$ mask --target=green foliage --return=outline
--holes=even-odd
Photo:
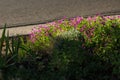
[[[52,57],[52,64],[51,62],[52,66],[56,67],[55,68],[55,72],[56,71],[60,72],[57,74],[62,77],[66,80],[68,77],[72,77],[72,74],[76,74],[70,70],[73,70],[69,68],[72,68],[70,67],[75,65],[73,65],[75,61],[75,63],[77,63],[76,65],[81,65],[83,62],[84,58],[83,56],[85,52],[82,47],[82,45],[84,41],[82,37],[81,35],[80,37],[80,33],[76,30],[69,30],[71,31],[67,31],[65,32],[60,34],[56,39],[56,41],[53,56],[52,54],[53,59]],[[75,68],[77,67],[73,67]]]
[[[71,20],[64,19],[57,21],[53,24],[48,26],[41,26],[38,28],[33,28],[32,32],[26,42],[25,43],[24,38],[14,38],[10,39],[9,36],[5,36],[5,29],[4,29],[2,38],[0,40],[0,51],[4,47],[1,45],[5,42],[7,46],[6,47],[6,51],[4,56],[1,51],[0,56],[0,69],[3,70],[4,74],[2,75],[7,79],[5,80],[11,79],[15,79],[19,78],[21,80],[53,80],[119,80],[120,78],[120,34],[120,20],[119,16],[114,17],[106,16],[93,16],[95,17],[90,17],[86,18],[80,17],[69,19]],[[12,43],[11,46],[9,43],[11,39]],[[6,68],[5,71],[1,68]],[[8,77],[4,76],[7,74]]]
[[[95,79],[99,80],[104,79],[102,80],[110,79],[112,78],[112,74],[108,74],[110,73],[108,72],[111,66],[110,63],[107,62],[102,59],[97,55],[93,55],[95,54],[91,51],[90,53],[89,47],[85,46],[82,45],[85,44],[85,40],[84,38],[78,31],[74,30],[71,30],[64,33],[61,33],[56,39],[55,47],[54,51],[55,50],[52,56],[52,60],[51,63],[52,67],[54,70],[54,71],[58,72],[58,74],[56,73],[55,77],[56,76],[57,76],[61,77],[66,80],[77,80],[82,79],[91,80]],[[96,78],[96,73],[98,74]]]
[[[11,45],[10,42],[9,34],[6,35],[8,36],[5,35],[6,29],[6,24],[3,30],[2,36],[0,40],[0,69],[9,67],[10,66],[14,65],[17,60],[18,62],[18,54],[20,43],[19,45],[19,40],[16,40],[16,41],[12,39],[11,41]],[[3,52],[2,48],[3,50],[3,46],[5,48],[5,52]],[[5,44],[5,47],[2,45]]]
[[[2,33],[2,37],[0,39],[0,74],[1,74],[0,79],[2,79],[1,76],[2,78],[3,76],[3,80],[10,80],[12,79],[14,75],[10,73],[14,72],[12,73],[16,72],[17,74],[17,72],[13,70],[15,70],[19,69],[18,70],[20,69],[16,67],[18,67],[17,65],[21,66],[20,65],[24,62],[25,62],[26,58],[27,57],[22,55],[26,55],[25,52],[30,53],[29,49],[27,49],[25,48],[24,50],[24,47],[21,43],[20,36],[15,37],[11,37],[10,39],[9,34],[8,32],[6,37],[6,25],[5,25]],[[11,79],[9,75],[12,75],[12,77]],[[2,50],[5,49],[5,51]],[[24,51],[24,53],[21,52]]]
[[[102,80],[109,80],[116,79],[116,80],[120,79],[119,74],[120,76],[120,63],[119,59],[120,49],[120,35],[119,37],[120,31],[120,19],[115,17],[114,18],[107,16],[108,17],[100,16],[96,16],[94,17],[89,17],[85,19],[81,17],[74,18],[69,21],[65,20],[58,22],[57,22],[49,27],[41,29],[39,29],[43,31],[36,31],[35,29],[35,35],[32,34],[32,38],[34,36],[35,38],[34,43],[33,41],[31,50],[35,50],[39,51],[40,50],[39,54],[43,55],[47,53],[48,54],[50,58],[50,63],[48,60],[48,66],[47,64],[46,69],[48,71],[42,71],[44,72],[46,76],[49,75],[48,77],[42,77],[43,79],[48,80],[48,78],[51,78],[51,80],[57,80],[55,79],[66,80],[81,80],[79,79],[88,80],[95,80],[93,79]],[[47,47],[46,44],[50,44]],[[47,35],[46,37],[46,33],[48,33]],[[96,76],[97,73],[97,78]]]

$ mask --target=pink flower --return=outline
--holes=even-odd
[[[48,28],[48,26],[46,25],[40,25],[39,28]]]
[[[58,21],[59,24],[63,23],[63,19],[59,20]]]
[[[106,16],[106,18],[110,19],[110,16]]]
[[[29,36],[30,38],[30,40],[33,44],[35,41],[35,35],[32,31]]]
[[[83,17],[77,17],[76,20],[76,24],[79,24],[83,19]]]
[[[120,15],[118,15],[118,18],[120,18]]]
[[[47,24],[49,25],[47,26],[53,26],[57,23],[55,22],[51,22]]]
[[[87,19],[88,21],[92,21],[92,17],[89,16]]]
[[[74,18],[72,19],[71,19],[70,23],[72,26],[76,26],[76,22]]]
[[[32,30],[32,32],[39,32],[37,31],[39,30],[34,27]]]
[[[79,23],[80,25],[80,23],[83,19],[83,17],[77,17],[75,18],[71,18],[70,21],[70,25],[74,26],[76,28]]]
[[[95,22],[97,20],[98,16],[95,16],[91,19]]]
[[[114,18],[115,17],[107,16],[104,18],[108,19],[113,20]]]

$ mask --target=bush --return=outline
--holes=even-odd
[[[104,16],[93,16],[95,17],[90,17],[86,18],[80,17],[69,19],[71,20],[64,19],[57,21],[53,24],[49,26],[49,30],[44,28],[42,29],[45,29],[42,33],[37,31],[33,31],[33,33],[38,34],[33,36],[36,38],[38,38],[31,44],[36,45],[38,45],[40,49],[40,47],[44,47],[49,43],[49,46],[46,48],[44,49],[50,50],[52,51],[50,57],[51,56],[50,67],[53,71],[53,74],[60,79],[71,80],[75,80],[84,79],[91,80],[95,79],[99,80],[104,79],[102,80],[118,79],[120,78],[120,74],[119,70],[120,66],[119,64],[119,60],[120,48],[119,50],[120,44],[120,35],[119,37],[120,31],[120,20],[119,16],[114,17]],[[43,40],[39,39],[44,37],[40,35],[42,34],[44,35],[47,33],[46,40]],[[45,43],[44,45],[40,44],[40,43],[44,41],[45,41]],[[38,46],[36,49],[34,45],[34,50],[37,50]],[[49,42],[46,41],[47,39]],[[40,30],[38,29],[37,29],[35,30]],[[38,37],[35,36],[40,36]],[[96,76],[97,73],[97,78]],[[51,47],[52,45],[52,49]]]
[[[38,27],[40,28],[33,28],[32,32],[30,33],[29,37],[25,43],[21,38],[21,42],[19,46],[17,48],[18,42],[15,42],[14,47],[12,51],[13,52],[18,54],[19,55],[11,59],[14,63],[15,61],[15,65],[8,68],[7,67],[7,72],[3,72],[8,75],[8,79],[12,79],[12,78],[16,79],[18,78],[26,80],[79,80],[119,80],[120,78],[120,48],[120,16],[116,16],[112,17],[108,16],[96,16],[92,17],[85,18],[81,17],[78,17],[69,19],[62,19],[54,22],[50,24],[43,26]],[[0,44],[3,42],[4,38],[2,38]],[[11,55],[10,58],[13,56],[15,55]],[[13,71],[14,72],[9,72],[9,71]],[[8,41],[10,40],[5,40]]]

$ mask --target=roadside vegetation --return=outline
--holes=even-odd
[[[90,16],[86,18],[81,17],[77,17],[69,19],[64,18],[60,20],[55,21],[49,24],[42,26],[41,25],[37,28],[33,28],[30,33],[27,37],[19,36],[11,38],[10,39],[9,34],[8,32],[6,36],[5,34],[6,30],[6,24],[3,31],[2,36],[0,39],[0,79],[7,80],[12,80],[12,79],[16,80],[20,79],[21,80],[120,80],[120,16],[96,16],[90,17]],[[2,48],[5,48],[5,52],[3,52]]]

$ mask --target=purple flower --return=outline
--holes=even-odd
[[[91,19],[94,21],[96,21],[98,16],[95,16]]]
[[[120,15],[118,15],[118,18],[120,18]]]
[[[70,25],[74,26],[76,28],[79,23],[80,25],[80,23],[83,19],[83,17],[77,17],[75,18],[71,18],[70,21]]]
[[[110,19],[111,17],[110,16],[106,16],[106,18]]]
[[[71,20],[70,24],[74,26],[77,26],[75,19]]]
[[[32,31],[29,36],[30,38],[30,40],[33,44],[35,41],[35,35]]]
[[[79,24],[83,19],[83,17],[77,17],[76,20],[76,24]]]
[[[84,26],[80,28],[80,32],[83,32],[85,30],[86,26],[85,24]]]
[[[102,20],[106,21],[106,20],[105,16],[101,16]]]
[[[102,21],[101,24],[104,25],[105,25],[105,21]]]
[[[63,23],[64,20],[62,19],[60,20],[58,20],[59,25],[60,24]]]
[[[96,16],[100,16],[102,14],[98,13],[97,12]]]
[[[115,19],[113,18],[115,17],[108,16],[104,17],[111,20]]]
[[[63,19],[64,20],[68,17],[64,16]]]

